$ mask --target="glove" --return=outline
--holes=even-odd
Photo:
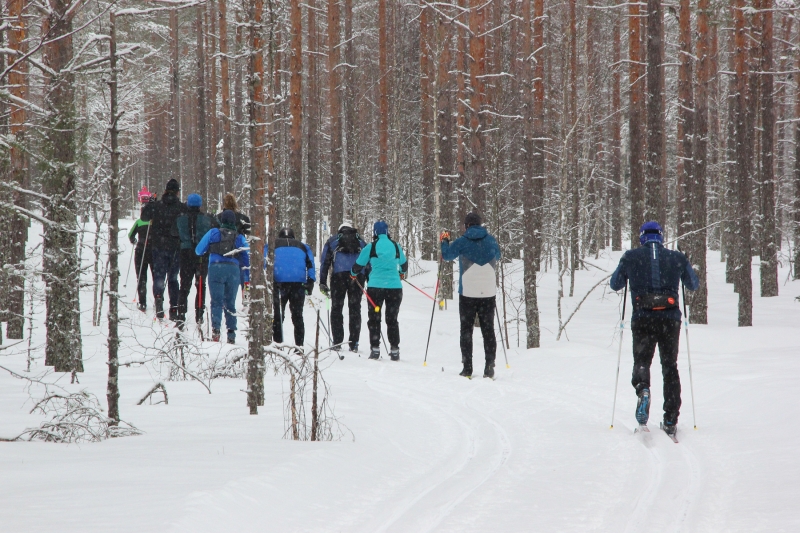
[[[352,272],[352,269],[350,272],[350,278],[353,280],[358,280],[358,276]]]
[[[329,297],[329,287],[326,285],[321,283],[320,286],[320,292],[327,297]]]
[[[308,280],[305,284],[305,291],[306,295],[311,295],[313,291],[314,284],[314,280]]]
[[[447,231],[442,231],[440,235],[440,242],[447,241],[449,242],[450,238],[450,233]]]
[[[135,236],[129,239],[129,240],[132,245],[136,245],[137,241],[136,237]]]
[[[406,278],[406,273],[401,271],[399,275],[401,280],[405,280]]]
[[[249,293],[250,287],[250,282],[244,282],[243,285],[243,290],[247,293]]]

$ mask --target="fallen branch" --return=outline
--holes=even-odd
[[[158,382],[140,399],[137,405],[141,405],[149,398],[155,393],[160,390],[163,394],[164,398],[164,404],[168,404],[168,397],[166,389],[162,382]]]
[[[573,311],[562,325],[560,325],[556,341],[560,340],[561,335],[570,321],[575,315],[582,305],[593,291],[611,277],[612,274],[609,274],[596,283],[586,294],[581,300]]]

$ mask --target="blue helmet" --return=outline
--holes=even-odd
[[[388,224],[383,220],[379,220],[374,223],[373,230],[373,235],[376,236],[383,234],[388,234]]]
[[[201,207],[202,205],[202,198],[199,194],[193,193],[194,194],[190,194],[187,198],[187,206],[190,207]]]
[[[640,228],[640,244],[643,245],[648,242],[653,241],[663,243],[663,235],[661,226],[656,221],[647,221]]]

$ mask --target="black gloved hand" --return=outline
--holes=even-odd
[[[130,243],[135,246],[137,242],[137,240],[135,236],[129,239]]]
[[[329,288],[326,284],[322,283],[320,285],[320,292],[327,297],[329,297]]]
[[[314,284],[314,280],[308,280],[305,284],[305,289],[306,295],[311,295],[313,291]]]

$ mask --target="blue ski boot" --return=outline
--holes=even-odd
[[[641,425],[646,425],[648,421],[649,417],[650,395],[649,389],[645,388],[639,394],[636,411],[636,418],[637,422]]]

